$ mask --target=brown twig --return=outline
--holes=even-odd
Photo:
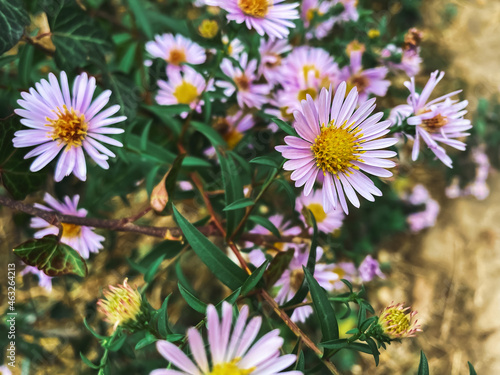
[[[104,219],[66,215],[53,211],[48,211],[37,208],[32,205],[4,196],[0,196],[0,205],[8,207],[16,211],[23,212],[30,215],[42,218],[50,224],[56,226],[60,223],[65,223],[98,228],[122,232],[131,232],[164,239],[167,238],[180,238],[183,232],[177,227],[163,227],[140,225],[133,224],[129,218],[117,219]],[[290,243],[296,243],[300,241],[305,241],[308,239],[298,236],[284,236],[280,238],[273,235],[267,235],[247,233],[240,237],[242,241],[250,241],[256,244],[261,244],[281,242]],[[213,224],[196,228],[205,236],[225,236]]]
[[[275,312],[283,321],[296,336],[309,348],[317,355],[320,357],[324,354],[305,333],[296,325],[286,313],[282,310],[274,299],[270,296],[266,290],[261,290],[260,294],[267,303],[272,307]],[[325,366],[329,369],[331,373],[336,375],[340,375],[340,373],[333,363],[326,359],[323,359]]]

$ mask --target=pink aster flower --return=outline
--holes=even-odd
[[[244,107],[245,105],[250,108],[259,108],[269,100],[265,97],[270,93],[271,86],[267,84],[259,84],[255,83],[258,78],[255,73],[257,68],[257,60],[248,61],[248,57],[247,53],[242,53],[240,63],[242,70],[238,67],[234,67],[231,61],[225,57],[221,64],[221,69],[224,74],[233,80],[233,82],[219,81],[215,84],[224,89],[224,95],[230,97],[236,90],[237,94],[237,101],[240,107]]]
[[[428,102],[433,90],[444,76],[444,72],[434,71],[421,94],[416,93],[415,81],[413,76],[409,82],[405,82],[405,86],[409,89],[408,105],[400,105],[393,109],[391,116],[393,122],[399,123],[408,116],[407,120],[408,124],[415,126],[415,136],[412,153],[412,160],[417,160],[420,149],[420,139],[423,139],[426,144],[438,158],[447,166],[452,168],[452,160],[446,153],[445,149],[437,143],[441,143],[462,151],[465,150],[466,144],[456,139],[457,138],[465,137],[470,134],[465,132],[472,127],[470,120],[465,119],[464,116],[467,112],[465,109],[469,102],[465,100],[461,102],[449,98],[457,94],[462,90],[455,91]]]
[[[357,270],[355,265],[351,262],[341,262],[337,263],[333,263],[328,265],[329,269],[335,274],[336,280],[333,284],[333,289],[339,290],[347,286],[340,280],[344,279],[351,282],[356,278],[358,274],[358,270]]]
[[[0,375],[12,375],[12,373],[8,367],[7,365],[3,365],[1,366],[0,367]]]
[[[397,47],[393,44],[389,44],[381,53],[381,56],[385,65],[394,70],[400,70],[404,72],[411,77],[416,75],[419,73],[422,60],[419,54],[420,48],[418,47],[414,49],[404,49]],[[401,63],[396,63],[388,60],[393,54],[401,54]]]
[[[123,133],[123,129],[108,127],[109,125],[124,121],[126,116],[110,117],[120,110],[120,105],[114,105],[105,110],[100,112],[108,102],[112,92],[108,89],[102,93],[92,102],[92,98],[96,87],[96,81],[94,77],[89,78],[85,72],[75,78],[71,94],[66,74],[63,70],[60,75],[60,84],[54,74],[49,73],[49,81],[43,79],[27,92],[21,93],[23,100],[18,100],[18,104],[24,109],[16,109],[15,113],[22,117],[21,123],[31,129],[17,131],[13,140],[13,144],[15,148],[38,146],[25,155],[25,159],[37,156],[29,169],[33,172],[39,171],[60,154],[56,168],[54,179],[58,182],[72,173],[82,181],[86,180],[86,163],[83,150],[100,166],[105,169],[109,168],[107,159],[116,155],[100,143],[105,143],[122,148],[121,143],[105,135]]]
[[[281,39],[287,37],[290,28],[294,28],[295,24],[290,20],[298,19],[299,16],[297,8],[299,3],[281,4],[285,0],[205,0],[206,4],[220,7],[228,12],[227,19],[232,20],[239,24],[245,23],[248,29],[255,29],[260,36],[268,35],[272,39]]]
[[[369,95],[373,94],[377,96],[385,96],[390,85],[390,81],[384,80],[389,70],[385,67],[380,67],[363,70],[362,67],[362,51],[352,51],[350,55],[350,65],[342,68],[340,75],[341,80],[345,80],[348,84],[349,87],[357,87],[360,101],[365,101]]]
[[[358,94],[356,88],[352,89],[346,97],[346,84],[342,81],[337,90],[332,103],[332,92],[323,88],[316,106],[310,95],[302,104],[302,111],[294,111],[295,122],[294,127],[299,137],[291,136],[285,137],[286,146],[277,146],[276,149],[288,160],[284,165],[284,169],[292,171],[291,177],[297,187],[304,186],[304,195],[309,196],[320,172],[324,174],[323,192],[323,207],[326,213],[337,206],[338,201],[347,215],[348,211],[346,196],[354,206],[359,207],[360,203],[356,193],[373,202],[375,196],[383,194],[364,173],[368,173],[380,177],[389,177],[393,174],[386,169],[394,166],[395,162],[385,159],[396,156],[396,152],[381,150],[397,143],[396,138],[380,138],[388,133],[389,121],[379,122],[384,114],[380,113],[370,116],[375,107],[375,98],[360,104],[359,108],[355,110],[358,104]]]
[[[167,71],[167,75],[168,81],[159,80],[158,85],[160,89],[156,97],[157,103],[161,105],[186,104],[193,110],[195,110],[200,113],[205,101],[200,99],[200,97],[205,91],[211,91],[214,89],[212,79],[207,83],[205,79],[200,73],[196,72],[192,67],[185,66],[182,71],[176,70]],[[181,113],[181,117],[186,118],[189,112],[185,112]]]
[[[259,50],[261,58],[259,68],[259,75],[263,75],[269,83],[274,84],[279,83],[283,78],[281,69],[282,65],[282,55],[288,52],[292,49],[287,40],[271,40],[267,41],[262,38]]]
[[[331,85],[335,86],[338,81],[339,69],[332,56],[327,53],[324,49],[306,46],[301,46],[293,50],[285,59],[282,67],[283,85],[287,88],[292,85],[298,86],[302,79],[307,85],[317,82],[322,87],[328,88]],[[314,100],[317,97],[312,95]]]
[[[227,51],[229,55],[237,60],[241,59],[240,58],[240,54],[245,51],[245,47],[241,41],[237,38],[235,38],[230,41],[227,35],[223,35],[222,40],[223,44],[227,45]]]
[[[412,311],[410,307],[404,307],[403,303],[396,304],[392,303],[381,311],[378,324],[389,338],[394,339],[399,339],[409,337],[414,337],[416,333],[422,331],[418,324],[418,320],[413,320],[418,311]]]
[[[203,64],[206,60],[206,55],[205,51],[202,47],[181,35],[164,34],[162,35],[156,35],[154,41],[150,41],[146,43],[146,49],[149,54],[154,57],[164,59],[169,65],[167,70],[178,70],[182,64],[187,63],[194,65]]]
[[[294,255],[288,267],[274,286],[279,288],[275,300],[281,305],[293,298],[299,289],[304,278],[303,266],[306,266],[309,255],[309,250],[303,250],[300,246],[294,245]],[[338,275],[333,270],[332,265],[317,263],[315,267],[314,277],[323,288],[328,291],[332,291],[338,279]],[[313,311],[311,306],[302,306],[294,310],[291,317],[292,321],[296,321],[304,322]],[[316,260],[319,261],[323,254],[323,249],[319,247],[317,249]]]
[[[358,268],[358,270],[360,277],[363,282],[368,282],[372,280],[377,276],[385,280],[385,276],[380,269],[380,266],[378,261],[374,259],[371,255],[368,255],[363,261]]]
[[[102,242],[106,239],[104,237],[93,232],[94,228],[86,226],[81,226],[73,224],[62,223],[63,231],[61,238],[61,242],[68,245],[80,253],[83,258],[87,259],[90,253],[96,253],[103,248]],[[56,211],[62,214],[82,217],[86,217],[88,211],[82,208],[78,209],[79,195],[76,195],[71,198],[65,195],[63,204],[58,201],[47,192],[44,197],[44,200],[50,207],[35,203],[35,207],[48,211]],[[34,234],[34,238],[41,238],[47,235],[59,235],[59,227],[51,225],[46,221],[40,218],[31,218],[30,228],[43,228]]]
[[[304,22],[304,26],[307,28],[311,27],[311,21],[314,19],[315,15],[322,16],[328,12],[335,4],[331,1],[309,0],[303,0],[301,7],[301,18]],[[326,20],[321,21],[317,24],[315,24],[311,31],[306,34],[306,39],[311,39],[315,37],[319,39],[324,38],[332,29],[334,25],[337,21],[337,17],[331,17]]]
[[[323,208],[322,200],[323,194],[320,190],[316,190],[310,196],[305,196],[303,192],[296,200],[296,210],[300,213],[300,217],[303,222],[306,222],[301,210],[305,208],[310,210],[314,215],[319,231],[327,233],[331,233],[335,230],[341,227],[345,215],[343,211],[339,209],[330,211],[326,213]],[[313,228],[310,228],[310,232],[312,233]]]
[[[52,278],[54,278],[49,276],[44,273],[44,272],[33,266],[26,265],[24,269],[20,272],[20,275],[23,276],[29,273],[33,274],[37,276],[39,280],[39,286],[43,287],[45,289],[49,292],[52,290]]]
[[[413,188],[412,192],[406,200],[413,205],[424,205],[424,210],[410,214],[407,218],[408,223],[412,232],[417,232],[423,229],[434,226],[440,210],[438,202],[432,199],[427,189],[423,185],[419,184]]]
[[[285,341],[279,335],[279,329],[272,330],[255,342],[257,336],[261,327],[262,321],[261,316],[253,317],[248,323],[249,309],[247,305],[243,306],[232,329],[233,315],[233,306],[226,302],[222,303],[222,313],[220,319],[215,307],[211,304],[207,308],[208,347],[206,347],[203,338],[195,327],[188,329],[187,336],[192,359],[173,343],[161,340],[156,345],[160,354],[179,370],[161,369],[152,371],[150,375],[205,375],[213,374],[270,375],[280,374],[287,375],[301,375],[300,371],[282,371],[292,365],[296,359],[294,354],[281,355],[280,349]],[[210,356],[206,356],[208,348]]]
[[[335,17],[335,22],[343,22],[352,21],[356,22],[359,18],[359,14],[357,10],[357,6],[358,0],[333,0],[333,5],[336,5],[340,3],[344,6],[344,9],[341,14]]]

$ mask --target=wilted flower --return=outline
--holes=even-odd
[[[179,68],[182,64],[187,63],[194,65],[203,64],[206,60],[206,54],[204,49],[197,44],[179,34],[174,36],[173,34],[165,34],[161,35],[156,35],[154,41],[150,41],[146,43],[146,50],[151,56],[165,60],[169,65],[168,70],[179,70]]]
[[[96,253],[104,247],[101,242],[105,240],[104,237],[93,232],[94,228],[86,226],[82,226],[74,224],[62,223],[63,232],[60,241],[78,251],[83,258],[87,259],[90,253]],[[71,198],[65,195],[63,204],[58,201],[47,192],[44,197],[44,201],[50,206],[50,208],[40,204],[35,203],[34,207],[48,211],[56,211],[62,214],[83,217],[87,216],[87,210],[81,208],[77,208],[80,197],[76,195]],[[30,228],[44,228],[34,233],[34,238],[41,238],[47,235],[59,235],[59,227],[50,224],[41,218],[36,217],[31,219]]]
[[[358,270],[360,277],[363,282],[368,282],[374,279],[375,275],[385,280],[385,276],[380,269],[380,266],[378,261],[374,259],[371,255],[368,255],[363,261],[358,268]]]
[[[39,286],[43,287],[45,289],[50,292],[52,289],[52,278],[54,278],[49,276],[44,273],[44,272],[33,266],[26,265],[24,269],[20,272],[20,275],[23,276],[29,273],[33,274],[37,276],[38,276],[39,282]],[[0,374],[2,374],[1,371]]]
[[[245,23],[248,29],[255,29],[258,34],[262,36],[267,35],[272,39],[278,38],[279,39],[285,38],[289,33],[289,28],[295,28],[295,24],[291,21],[300,17],[297,10],[299,3],[281,4],[285,0],[205,0],[206,5],[218,6],[227,11],[227,19],[232,20],[239,24]]]
[[[107,127],[125,120],[126,116],[110,117],[119,111],[120,105],[114,105],[105,110],[100,112],[108,102],[112,92],[108,89],[102,93],[92,102],[92,98],[96,88],[96,81],[94,77],[89,77],[84,73],[76,77],[71,95],[66,74],[63,70],[60,75],[60,83],[54,74],[49,73],[49,81],[44,79],[35,84],[36,89],[30,88],[29,93],[20,93],[24,100],[18,100],[18,104],[25,109],[16,109],[15,113],[22,117],[21,123],[32,129],[16,131],[13,143],[15,148],[38,146],[25,155],[25,159],[37,156],[29,169],[34,173],[40,170],[60,154],[54,177],[57,182],[72,173],[82,181],[86,180],[87,169],[83,149],[101,168],[108,169],[107,159],[116,155],[100,143],[106,143],[120,148],[123,144],[105,135],[123,133],[123,129]]]
[[[411,307],[404,307],[403,303],[396,304],[392,303],[381,312],[378,322],[378,326],[382,329],[383,333],[391,339],[399,339],[407,337],[414,337],[416,333],[422,331],[417,323],[419,320],[414,320],[414,316],[418,313],[415,311],[411,311]]]
[[[415,136],[412,154],[412,159],[417,160],[420,148],[420,139],[422,139],[437,157],[447,166],[452,168],[452,161],[444,149],[437,142],[445,144],[459,150],[465,150],[466,144],[456,139],[470,135],[464,132],[472,127],[471,122],[463,117],[467,112],[465,108],[469,102],[465,100],[461,102],[449,98],[457,94],[462,90],[455,91],[428,102],[433,90],[444,76],[444,72],[434,71],[421,94],[417,94],[414,77],[409,82],[405,82],[405,86],[409,89],[408,105],[402,105],[395,107],[391,113],[391,118],[394,123],[401,123],[405,118],[409,125],[415,125]]]
[[[204,104],[204,100],[200,100],[200,96],[206,91],[211,91],[214,89],[212,79],[207,83],[205,79],[200,73],[196,72],[192,67],[185,66],[182,71],[176,70],[167,71],[167,75],[168,81],[159,80],[158,85],[160,89],[156,98],[157,103],[161,105],[186,104],[193,110],[201,113],[201,108]],[[186,117],[188,112],[181,113],[181,117]]]
[[[240,63],[242,70],[238,67],[234,67],[230,59],[224,58],[221,64],[221,71],[233,80],[233,82],[221,81],[217,81],[216,85],[224,89],[224,96],[229,97],[237,90],[237,101],[240,107],[244,107],[245,105],[250,108],[256,107],[259,108],[268,101],[267,100],[266,95],[271,91],[271,86],[267,84],[256,84],[258,77],[256,76],[257,62],[255,59],[248,61],[248,57],[247,53],[242,53]]]
[[[390,85],[390,81],[386,80],[385,78],[388,72],[387,67],[380,67],[363,70],[362,67],[362,51],[352,51],[350,55],[350,65],[343,68],[340,73],[340,79],[347,82],[349,91],[353,87],[357,87],[359,94],[359,101],[365,101],[371,93],[377,96],[385,96]]]
[[[396,152],[380,150],[393,145],[398,141],[394,138],[380,138],[389,132],[390,121],[378,122],[384,114],[380,113],[367,117],[373,112],[375,99],[362,103],[355,112],[359,97],[356,88],[352,89],[346,99],[346,85],[344,81],[339,85],[332,103],[332,93],[323,88],[317,106],[309,95],[307,101],[302,101],[302,110],[294,112],[295,122],[294,127],[300,137],[290,136],[285,137],[286,146],[275,147],[288,160],[284,165],[284,169],[293,171],[291,177],[297,187],[304,186],[304,195],[309,196],[320,172],[324,174],[323,193],[323,207],[326,213],[336,207],[339,200],[344,212],[348,213],[346,195],[354,206],[359,207],[360,203],[355,191],[368,200],[374,201],[373,195],[380,196],[381,192],[363,172],[382,177],[389,177],[393,174],[385,169],[393,167],[396,163],[384,159],[396,156]]]
[[[311,211],[315,218],[319,231],[327,233],[330,233],[342,226],[342,223],[345,216],[343,211],[339,209],[332,210],[326,213],[323,208],[322,199],[323,194],[320,190],[316,190],[310,196],[305,196],[303,192],[296,200],[296,210],[300,213],[300,217],[303,222],[305,222],[305,218],[303,215],[302,210],[305,208]],[[312,227],[310,231],[312,234]]]
[[[159,369],[152,371],[149,375],[199,375],[203,374],[220,375],[248,375],[252,374],[273,375],[277,374],[298,375],[303,373],[299,371],[281,371],[292,365],[296,359],[294,354],[281,355],[280,350],[284,341],[279,335],[279,329],[272,330],[254,343],[261,327],[262,320],[260,316],[254,317],[247,323],[249,312],[248,306],[243,306],[232,330],[233,312],[233,305],[223,301],[222,308],[222,315],[220,319],[215,307],[211,304],[207,308],[207,320],[209,349],[211,362],[209,362],[203,338],[197,329],[193,327],[188,329],[187,336],[190,349],[193,359],[184,354],[181,349],[171,342],[161,340],[156,343],[157,349],[161,355],[180,370]]]
[[[106,321],[113,325],[114,331],[119,326],[129,330],[137,328],[143,327],[146,321],[147,315],[147,310],[143,304],[142,297],[139,292],[128,285],[126,277],[122,285],[115,286],[109,285],[108,290],[103,291],[104,298],[98,300],[97,304],[99,312],[104,313]]]

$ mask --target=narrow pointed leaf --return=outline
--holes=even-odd
[[[222,210],[224,211],[228,211],[235,210],[254,205],[255,204],[253,200],[249,198],[242,198],[230,204]]]
[[[254,271],[247,279],[243,285],[241,289],[241,295],[245,295],[251,291],[259,282],[262,278],[267,267],[270,261],[266,260],[263,264]]]
[[[189,306],[195,310],[196,311],[202,314],[205,314],[207,308],[207,304],[206,304],[201,301],[196,297],[179,282],[178,285],[179,290],[182,296]]]
[[[430,374],[428,362],[426,357],[422,350],[421,352],[420,361],[418,371],[418,375],[428,375]]]

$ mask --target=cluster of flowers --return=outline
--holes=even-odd
[[[463,196],[473,196],[479,200],[483,200],[489,196],[489,188],[486,182],[490,171],[490,163],[488,157],[484,151],[483,147],[477,147],[472,150],[472,158],[476,165],[476,174],[474,180],[462,189],[460,187],[458,178],[455,177],[452,181],[451,185],[446,188],[445,192],[448,198],[454,199]]]
[[[427,189],[423,185],[419,184],[413,188],[412,193],[407,197],[407,201],[411,204],[417,206],[424,205],[424,210],[411,214],[406,218],[412,232],[417,232],[434,225],[440,211],[440,207],[437,201],[431,198]]]
[[[247,305],[243,305],[233,325],[236,307],[224,301],[219,312],[215,306],[209,304],[206,311],[206,325],[208,332],[208,347],[197,327],[188,328],[186,336],[192,358],[188,357],[179,347],[169,341],[161,340],[156,343],[157,351],[178,370],[168,369],[153,370],[150,375],[199,375],[203,374],[266,375],[282,374],[291,375],[299,375],[304,373],[295,370],[287,371],[296,361],[296,354],[282,354],[283,339],[278,328],[266,333],[256,341],[262,326],[262,318],[256,315],[249,320],[250,310]],[[112,286],[105,293],[105,298],[98,300],[98,309],[115,328],[119,326],[131,331],[147,327],[142,308],[146,304],[140,293],[128,286],[125,279],[124,285]],[[382,310],[377,322],[369,328],[374,334],[390,340],[413,336],[421,329],[414,317],[416,313],[401,304],[391,305]]]

